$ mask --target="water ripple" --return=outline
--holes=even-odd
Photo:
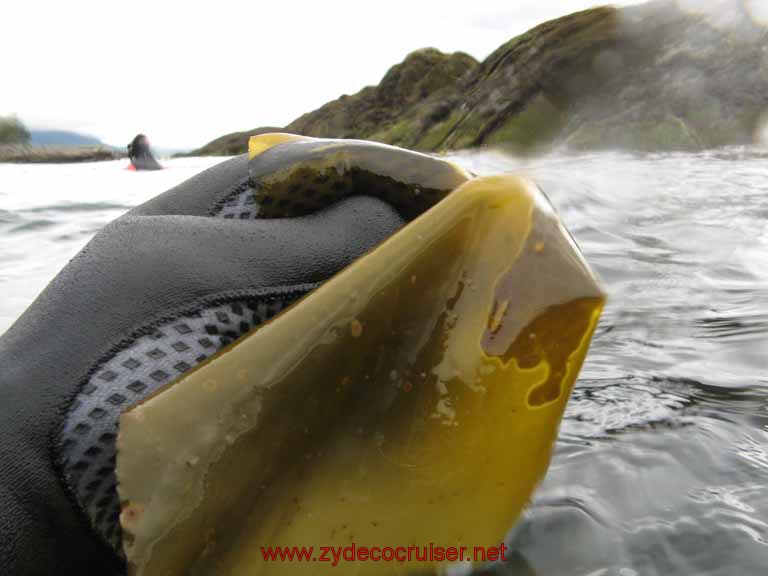
[[[74,202],[66,202],[57,204],[38,206],[21,210],[19,212],[32,214],[46,212],[59,213],[82,212],[86,212],[110,210],[119,210],[124,211],[133,207],[129,205],[106,202],[86,202],[82,203]]]

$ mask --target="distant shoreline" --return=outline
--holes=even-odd
[[[20,144],[6,144],[0,146],[0,163],[72,163],[115,160],[127,157],[127,153],[118,151],[103,145],[69,146],[36,146]]]

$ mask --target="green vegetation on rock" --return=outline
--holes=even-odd
[[[624,149],[649,152],[659,149],[670,150],[689,150],[702,148],[702,142],[696,132],[686,125],[684,121],[677,117],[670,115],[663,118],[651,121],[639,121],[634,123],[616,124],[605,121],[582,125],[565,141],[570,148],[587,150],[605,147],[605,143]]]
[[[0,117],[0,144],[28,144],[30,137],[30,133],[19,119],[14,116],[8,117]]]
[[[355,95],[342,97],[325,105],[316,111],[304,115],[287,126],[289,131],[309,136],[324,137],[363,138],[411,148],[433,149],[439,146],[439,142],[431,141],[428,147],[420,146],[421,141],[432,126],[446,118],[454,110],[456,95],[462,80],[478,63],[466,53],[445,54],[433,48],[427,48],[410,53],[403,62],[392,67],[377,87],[366,87]]]
[[[702,12],[684,12],[674,0],[660,0],[623,8],[597,7],[546,22],[506,42],[480,64],[464,53],[444,54],[432,48],[414,52],[388,71],[378,86],[370,86],[351,96],[346,95],[298,118],[282,130],[310,136],[369,139],[426,151],[441,151],[488,145],[503,146],[519,152],[535,152],[560,143],[577,149],[618,148],[645,151],[705,148],[753,142],[768,107],[768,62],[763,49],[768,41],[768,27],[758,25],[739,0],[725,0],[729,14],[729,25],[716,24]],[[232,154],[246,151],[247,133],[224,136],[196,152],[208,154]]]
[[[542,93],[538,93],[518,114],[509,117],[502,125],[487,136],[485,142],[489,144],[499,144],[509,146],[520,152],[533,152],[545,146],[549,145],[562,129],[565,123],[565,114]]]

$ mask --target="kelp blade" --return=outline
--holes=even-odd
[[[248,154],[249,160],[251,160],[266,150],[279,144],[297,141],[309,141],[313,139],[303,136],[285,133],[268,133],[255,136],[249,137],[248,150]]]
[[[126,552],[132,574],[325,574],[334,570],[329,562],[267,561],[261,553],[264,546],[315,546],[367,546],[498,546],[547,469],[563,410],[586,353],[603,304],[604,296],[576,246],[537,187],[523,179],[507,176],[472,180],[371,252],[273,320],[121,417],[117,466]],[[368,574],[423,573],[439,567],[413,559],[410,563],[359,561],[335,570]]]
[[[340,139],[322,139],[276,133],[255,136],[250,139],[249,176],[255,202],[249,207],[261,218],[280,218],[301,216],[319,211],[350,196],[361,194],[378,198],[388,203],[402,216],[409,221],[422,214],[472,177],[470,173],[458,165],[446,159],[371,141]]]

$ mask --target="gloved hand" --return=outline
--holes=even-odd
[[[465,178],[448,162],[386,147],[355,143],[329,145],[325,142],[285,143],[261,152],[250,164],[246,154],[224,162],[153,199],[109,224],[66,266],[0,341],[0,575],[76,574],[118,574],[124,571],[114,470],[117,423],[120,413],[283,309],[380,242]],[[308,182],[301,166],[312,163],[316,181]]]

